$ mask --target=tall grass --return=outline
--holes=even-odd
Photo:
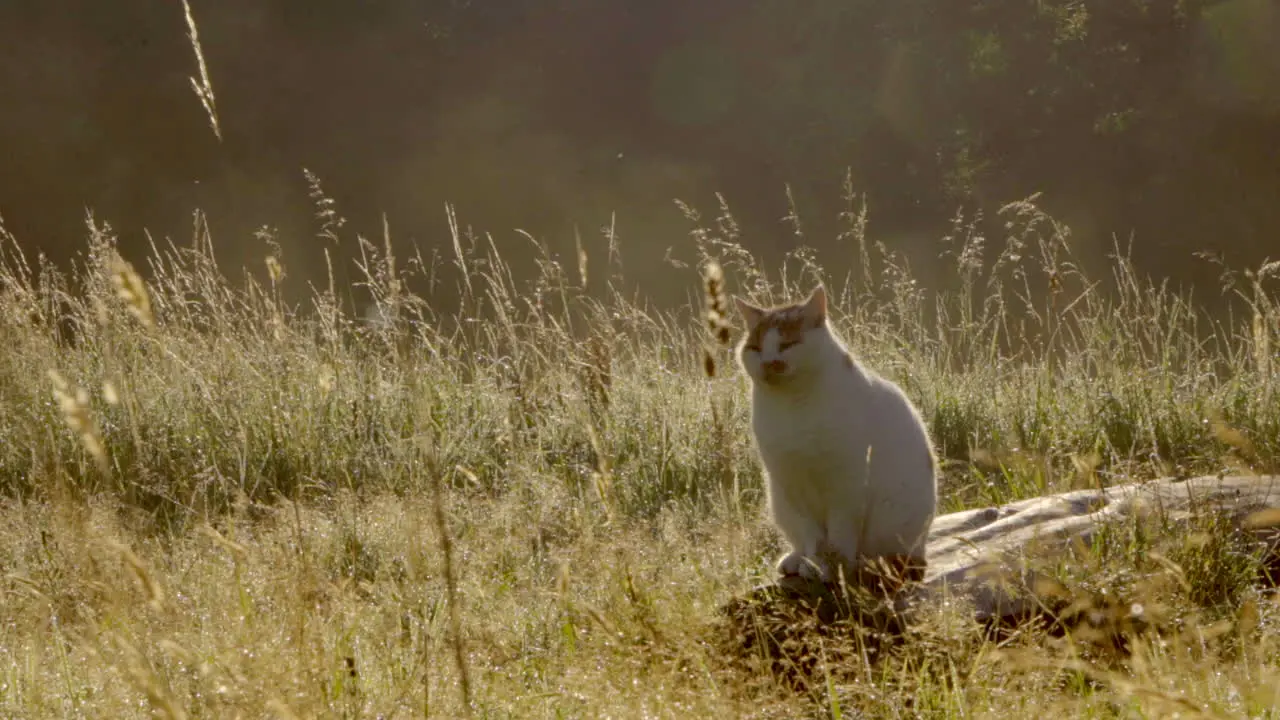
[[[66,273],[0,234],[0,486],[9,520],[3,534],[7,629],[0,633],[0,706],[36,716],[137,714],[143,705],[166,717],[230,717],[229,713],[458,716],[467,708],[502,717],[701,714],[798,707],[790,694],[763,703],[753,682],[722,674],[695,631],[727,597],[761,578],[776,540],[759,518],[761,476],[748,442],[746,393],[727,350],[723,297],[708,332],[699,272],[723,267],[719,283],[762,304],[797,296],[821,280],[835,299],[835,323],[864,362],[898,382],[922,409],[945,464],[944,510],[1123,480],[1237,470],[1274,472],[1280,464],[1280,313],[1273,287],[1280,264],[1225,276],[1241,316],[1209,316],[1185,294],[1146,279],[1117,251],[1108,278],[1089,277],[1067,231],[1029,199],[1004,208],[1005,238],[982,238],[975,220],[959,217],[939,248],[955,261],[954,283],[926,289],[899,253],[868,237],[866,207],[848,186],[844,231],[853,270],[835,278],[801,245],[777,271],[757,264],[723,200],[709,218],[686,206],[688,307],[656,308],[630,290],[611,235],[600,262],[587,239],[568,268],[543,244],[532,280],[521,283],[494,241],[454,228],[449,259],[398,258],[386,227],[379,242],[344,236],[361,250],[353,288],[321,283],[302,303],[279,246],[268,243],[260,265],[228,279],[213,258],[215,244],[199,217],[191,245],[154,244],[147,257],[122,258],[110,227],[88,218],[86,253]],[[844,707],[901,714],[982,715],[1033,703],[1038,691],[1108,716],[1145,702],[1140,694],[1108,695],[1059,686],[1056,674],[975,676],[992,658],[940,619],[914,659],[890,667],[881,696],[848,689]],[[833,715],[840,699],[801,694],[800,704]],[[1230,666],[1241,672],[1275,672],[1260,655]],[[1196,672],[1207,697],[1228,697],[1225,684]],[[316,180],[318,211],[334,213]]]
[[[89,220],[88,252],[69,275],[25,253],[8,235],[0,261],[0,327],[10,342],[0,366],[0,412],[7,442],[0,451],[0,490],[29,497],[50,469],[87,495],[107,490],[165,520],[204,517],[245,495],[250,501],[327,496],[339,489],[420,492],[409,462],[426,443],[452,484],[506,493],[532,472],[625,517],[649,518],[670,504],[723,501],[724,480],[748,495],[759,488],[759,473],[745,440],[745,390],[723,349],[706,358],[696,269],[686,270],[692,301],[687,308],[658,310],[627,294],[618,269],[595,295],[544,248],[535,279],[521,287],[494,243],[454,232],[452,269],[396,260],[389,237],[377,246],[361,238],[358,289],[318,289],[308,303],[289,305],[282,291],[288,260],[275,250],[233,283],[221,274],[204,224],[190,247],[156,246],[149,258],[134,258],[149,284],[120,256],[109,228]],[[727,210],[708,228],[696,217],[689,249],[701,266],[716,257],[738,291],[764,303],[795,296],[822,279],[838,298],[836,324],[865,362],[893,379],[921,406],[949,470],[952,507],[1069,488],[1083,459],[1101,480],[1215,472],[1230,468],[1275,469],[1280,448],[1280,412],[1273,384],[1280,329],[1272,284],[1276,262],[1233,278],[1245,317],[1207,317],[1184,295],[1142,279],[1124,255],[1113,256],[1112,276],[1098,282],[1082,274],[1068,232],[1027,200],[1004,209],[1010,234],[998,244],[976,234],[976,223],[959,220],[944,245],[957,264],[954,289],[926,291],[897,253],[866,238],[860,211],[851,213],[850,243],[860,265],[846,278],[830,278],[803,247],[777,275],[770,275],[745,252]],[[98,466],[68,421],[73,414],[53,393],[77,393],[104,446]],[[434,290],[457,307],[446,317],[408,289],[450,269],[454,287]],[[363,316],[350,307],[358,292],[373,305]],[[49,381],[50,371],[66,380],[68,391]],[[734,432],[717,432],[717,412]],[[708,361],[722,371],[707,379]]]

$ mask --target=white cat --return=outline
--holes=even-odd
[[[748,328],[738,350],[739,363],[752,380],[752,424],[756,445],[768,477],[768,502],[773,520],[793,550],[776,564],[780,574],[835,581],[837,561],[850,581],[867,582],[865,573],[886,565],[901,579],[923,577],[926,537],[936,512],[935,457],[922,417],[898,386],[858,364],[827,322],[827,298],[820,284],[804,303],[767,309],[734,298]]]

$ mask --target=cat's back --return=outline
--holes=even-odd
[[[880,434],[887,438],[898,438],[905,442],[928,444],[928,434],[919,411],[899,385],[882,376],[868,372],[870,389],[868,408],[867,412],[876,418],[874,426]]]

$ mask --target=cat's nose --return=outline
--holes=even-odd
[[[782,373],[786,368],[786,363],[781,360],[774,360],[770,361],[763,362],[763,368],[767,373],[774,374]]]

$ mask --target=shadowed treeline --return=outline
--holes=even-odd
[[[1280,14],[1268,0],[997,3],[882,0],[576,2],[401,0],[357,3],[223,0],[193,4],[218,105],[224,140],[217,142],[187,79],[196,71],[179,2],[63,2],[0,5],[0,143],[7,167],[0,175],[0,214],[20,241],[61,261],[84,248],[83,209],[114,225],[126,252],[141,251],[144,229],[185,242],[195,207],[206,210],[218,246],[233,265],[257,264],[266,251],[254,231],[272,226],[293,278],[318,279],[325,268],[303,168],[314,170],[348,222],[342,252],[352,252],[355,232],[377,237],[385,211],[398,247],[447,248],[446,202],[454,203],[461,222],[490,233],[517,267],[535,251],[515,227],[566,251],[579,231],[589,247],[604,248],[599,229],[615,221],[631,276],[662,297],[665,248],[688,260],[687,222],[671,200],[678,197],[710,212],[720,190],[743,223],[743,243],[770,262],[793,247],[785,187],[790,182],[808,241],[837,273],[853,252],[837,244],[840,183],[846,167],[871,206],[872,236],[905,253],[927,279],[945,271],[936,242],[956,208],[984,209],[992,236],[1002,233],[993,211],[1003,203],[1043,190],[1043,205],[1072,226],[1080,254],[1092,258],[1132,235],[1140,269],[1181,281],[1213,280],[1217,269],[1192,257],[1199,249],[1223,252],[1235,266],[1255,263],[1274,246],[1280,217],[1280,53],[1274,45]]]

